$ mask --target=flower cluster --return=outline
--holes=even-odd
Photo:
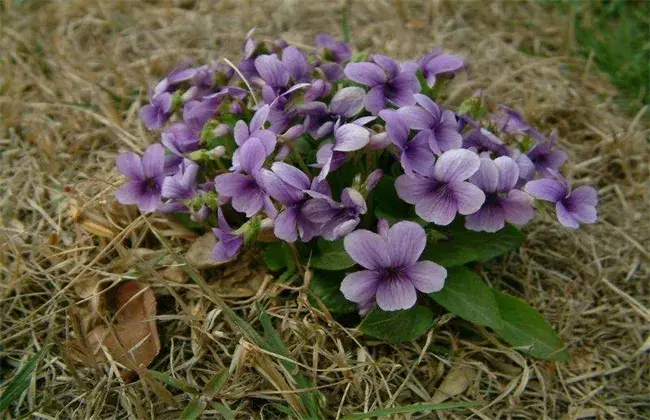
[[[420,60],[399,63],[387,56],[354,54],[349,45],[325,35],[318,36],[312,49],[299,48],[281,40],[258,40],[250,32],[244,41],[243,56],[236,66],[222,60],[199,66],[182,63],[154,87],[140,115],[148,130],[160,132],[160,143],[152,144],[141,157],[129,151],[117,157],[117,168],[130,180],[115,193],[120,203],[137,205],[142,212],[187,213],[195,223],[213,231],[218,241],[213,251],[214,260],[226,261],[235,257],[244,247],[254,243],[261,225],[272,225],[275,237],[288,243],[343,239],[346,252],[366,270],[347,275],[341,287],[343,294],[362,309],[376,305],[385,310],[407,309],[415,304],[418,291],[430,293],[443,288],[446,270],[431,261],[417,261],[428,243],[423,225],[447,226],[457,219],[470,231],[498,232],[508,223],[521,226],[536,217],[535,199],[553,203],[559,223],[570,228],[597,221],[597,190],[584,185],[573,190],[559,171],[568,155],[557,147],[556,133],[546,136],[528,125],[520,114],[507,106],[488,106],[479,91],[456,108],[444,107],[445,88],[466,66],[465,60],[437,49]],[[372,209],[373,194],[379,182],[389,183],[399,199],[413,206],[417,221],[399,221],[391,227]]]

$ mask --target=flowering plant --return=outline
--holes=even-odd
[[[182,217],[193,229],[212,231],[217,241],[211,256],[221,263],[234,258],[246,247],[264,247],[264,259],[282,282],[304,277],[315,305],[337,316],[358,311],[362,318],[358,329],[371,336],[391,342],[409,340],[426,331],[434,323],[434,313],[445,309],[472,323],[488,327],[509,343],[539,358],[566,359],[562,342],[542,317],[522,300],[492,289],[470,267],[518,247],[525,235],[517,228],[531,221],[546,201],[552,203],[559,222],[569,228],[597,221],[597,190],[585,185],[573,190],[559,171],[568,155],[557,147],[555,132],[547,137],[527,124],[519,113],[505,105],[491,106],[478,91],[456,107],[444,106],[447,86],[466,65],[465,60],[437,49],[419,60],[399,63],[386,56],[354,54],[349,45],[325,35],[317,36],[315,48],[301,49],[286,42],[256,40],[250,33],[245,40],[243,57],[236,66],[226,60],[196,67],[183,63],[154,87],[140,115],[148,129],[161,132],[161,142],[151,145],[141,157],[129,151],[117,157],[117,168],[130,180],[115,193],[120,203],[137,205],[142,212],[160,211]],[[260,234],[271,229],[277,242],[259,242]]]

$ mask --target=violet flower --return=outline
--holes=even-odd
[[[169,92],[164,92],[151,98],[151,103],[142,107],[140,110],[140,117],[149,131],[150,130],[155,130],[160,128],[170,119],[172,108],[172,96]]]
[[[292,78],[296,82],[309,82],[312,67],[308,62],[305,56],[299,49],[294,46],[287,46],[282,53],[282,62]]]
[[[414,97],[419,106],[405,106],[398,109],[398,112],[406,118],[410,128],[425,133],[430,147],[435,154],[439,155],[443,152],[461,147],[463,139],[458,130],[458,123],[453,112],[446,110],[441,110],[436,103],[426,96],[421,94],[415,94]]]
[[[560,167],[564,164],[568,157],[567,153],[564,151],[553,147],[557,140],[557,132],[553,131],[550,135],[548,141],[541,140],[531,149],[527,155],[533,163],[537,171],[543,176],[552,176],[552,171],[558,171]]]
[[[528,182],[524,187],[524,191],[536,198],[554,203],[557,217],[561,224],[569,228],[577,229],[581,223],[596,223],[598,216],[596,206],[598,203],[598,196],[597,192],[593,187],[587,186],[581,186],[572,191],[566,180],[559,173],[553,172],[557,179],[541,179]]]
[[[325,179],[329,172],[337,168],[332,169],[332,164],[335,160],[341,164],[346,160],[345,153],[360,150],[368,144],[370,139],[370,131],[362,126],[375,118],[373,117],[365,117],[340,126],[340,120],[334,125],[334,134],[335,142],[331,147],[327,144],[322,146],[317,153],[317,164],[313,167],[320,167],[321,171],[318,177],[319,181]]]
[[[429,87],[432,88],[435,84],[439,75],[452,75],[465,67],[465,63],[463,59],[455,55],[441,53],[441,49],[437,48],[422,58],[419,63],[421,69]]]
[[[212,228],[213,232],[219,241],[214,245],[212,252],[212,258],[218,262],[225,262],[230,260],[238,254],[243,245],[244,239],[242,234],[236,234],[234,230],[228,224],[222,212],[221,207],[218,210],[218,228]]]
[[[321,51],[321,55],[326,59],[337,63],[341,63],[350,59],[352,54],[352,49],[350,45],[342,41],[338,41],[329,35],[323,34],[316,35],[316,47]]]
[[[412,140],[408,141],[409,133],[409,129],[407,119],[400,113],[394,110],[385,109],[380,112],[379,116],[386,121],[386,130],[393,144],[401,151],[400,162],[406,174],[412,177],[414,173],[425,174],[429,174],[435,161],[435,157],[429,145],[429,134],[423,130],[417,134]]]
[[[329,135],[334,131],[335,121],[342,119],[348,119],[353,117],[363,110],[364,106],[365,91],[358,87],[346,87],[339,90],[330,101],[329,108],[323,102],[311,102],[300,107],[302,113],[307,115],[304,122],[305,129],[310,132],[315,139],[319,139]]]
[[[489,156],[483,154],[480,158],[480,168],[469,180],[486,193],[485,202],[477,212],[466,216],[465,227],[470,230],[478,231],[495,232],[503,228],[507,222],[517,225],[522,225],[530,221],[535,215],[530,196],[515,187],[519,179],[519,168],[514,160],[509,157],[499,157],[493,161]]]
[[[163,197],[180,200],[192,199],[197,193],[197,175],[199,170],[199,166],[191,160],[184,159],[181,164],[179,170],[172,176],[166,177],[163,182],[161,191]]]
[[[475,153],[464,149],[455,149],[442,154],[436,163],[430,176],[425,177],[415,174],[414,178],[404,174],[398,177],[395,183],[397,193],[400,198],[410,204],[415,204],[416,214],[424,220],[440,225],[447,225],[451,223],[457,214],[468,215],[478,211],[485,201],[485,194],[477,186],[465,181],[476,173],[480,165],[480,159]]]
[[[382,110],[387,108],[389,102],[397,106],[413,105],[415,101],[413,95],[420,91],[420,85],[413,71],[406,69],[401,69],[398,64],[388,57],[381,55],[373,55],[373,62],[349,63],[344,70],[346,76],[351,80],[371,88],[365,99],[365,108],[371,113],[376,115]]]
[[[232,206],[235,210],[246,214],[247,217],[252,217],[263,208],[267,215],[274,218],[277,212],[263,186],[263,180],[261,176],[261,169],[266,158],[266,150],[260,139],[254,137],[249,139],[238,149],[239,155],[239,167],[245,173],[234,172],[218,175],[214,180],[216,192],[224,196],[231,197],[232,201]]]
[[[525,122],[522,115],[514,109],[505,105],[500,104],[498,107],[498,112],[492,115],[492,118],[495,122],[499,130],[512,135],[517,134],[527,134],[538,140],[542,140],[542,135]]]
[[[335,240],[346,235],[355,229],[360,222],[360,217],[367,212],[367,207],[363,196],[357,191],[351,188],[345,188],[341,194],[341,203],[335,201],[327,195],[312,191],[307,192],[312,198],[305,203],[302,209],[306,218],[312,222],[320,226],[321,234],[326,240]]]
[[[162,187],[165,178],[164,165],[165,160],[164,149],[160,144],[156,143],[148,147],[141,158],[136,154],[132,152],[123,152],[116,159],[116,164],[119,171],[130,180],[115,192],[115,196],[120,203],[125,204],[136,204],[142,213],[155,211],[161,205]]]
[[[274,150],[277,142],[275,133],[264,128],[264,124],[267,122],[270,111],[270,105],[264,105],[256,111],[248,125],[242,120],[237,121],[234,128],[234,140],[240,148],[249,138],[256,138],[260,140],[264,146],[268,157]]]
[[[446,269],[431,261],[418,261],[426,245],[426,234],[423,228],[415,222],[403,221],[397,223],[385,232],[379,234],[366,230],[358,230],[349,234],[344,240],[345,251],[366,270],[350,273],[344,279],[339,289],[348,300],[361,304],[363,310],[368,308],[370,302],[376,301],[381,310],[390,311],[409,309],[415,305],[418,291],[425,293],[437,292],[443,288],[447,273]]]
[[[307,217],[303,209],[304,204],[311,198],[305,192],[309,190],[326,196],[330,195],[329,187],[326,182],[320,182],[315,179],[311,182],[307,176],[297,168],[282,162],[275,162],[270,170],[263,170],[264,185],[270,196],[285,206],[275,219],[274,224],[274,233],[276,237],[287,242],[294,243],[299,237],[302,242],[308,242],[320,233],[320,225],[314,222]]]
[[[498,156],[509,156],[509,151],[504,141],[488,130],[479,126],[477,123],[465,117],[462,119],[474,127],[463,139],[462,147],[466,149],[474,148],[479,152],[484,152],[486,151],[491,152]]]
[[[186,125],[182,123],[175,123],[168,127],[162,134],[162,144],[175,155],[182,156],[187,153],[193,152],[199,148],[200,144],[199,132],[191,129]]]

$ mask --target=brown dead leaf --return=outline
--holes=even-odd
[[[156,324],[154,318],[156,314],[156,302],[153,290],[148,287],[142,287],[138,281],[128,281],[120,285],[114,294],[114,305],[117,310],[114,320],[114,324],[109,326],[103,325],[95,328],[88,333],[88,342],[96,361],[104,361],[107,353],[115,361],[126,368],[120,372],[125,379],[133,376],[140,366],[148,366],[158,354],[161,347]],[[81,344],[80,339],[66,345],[78,348]],[[86,359],[76,361],[86,364]]]
[[[212,257],[212,250],[216,243],[216,238],[212,232],[208,232],[197,239],[193,242],[185,256],[188,262],[197,269],[203,269],[212,268],[221,265],[221,263],[215,261]]]
[[[469,386],[476,376],[476,372],[472,367],[468,366],[457,365],[453,367],[446,376],[434,394],[431,402],[435,404],[440,403],[450,398],[463,393]]]

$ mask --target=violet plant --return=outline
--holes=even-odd
[[[141,158],[131,151],[117,157],[117,168],[130,180],[115,193],[120,203],[137,205],[142,213],[160,211],[184,221],[190,228],[217,236],[212,258],[221,263],[235,258],[246,248],[260,248],[270,269],[278,272],[278,281],[291,282],[307,279],[313,305],[338,317],[357,312],[361,332],[390,342],[414,339],[432,326],[436,315],[446,310],[474,324],[489,327],[504,340],[534,356],[549,359],[567,358],[565,347],[547,322],[525,302],[491,288],[470,268],[518,247],[525,237],[519,229],[550,205],[561,225],[572,229],[597,220],[597,193],[593,187],[581,186],[573,190],[559,171],[568,155],[559,148],[555,131],[547,137],[527,124],[518,112],[504,105],[492,106],[478,92],[456,107],[445,106],[445,89],[466,66],[465,60],[437,49],[420,60],[399,63],[386,56],[354,54],[350,46],[325,35],[317,37],[314,49],[301,49],[282,40],[258,40],[248,34],[238,66],[222,60],[195,67],[183,62],[155,87],[140,114],[145,126],[159,135],[161,141],[150,146]],[[262,227],[273,227],[276,242],[257,241]]]

